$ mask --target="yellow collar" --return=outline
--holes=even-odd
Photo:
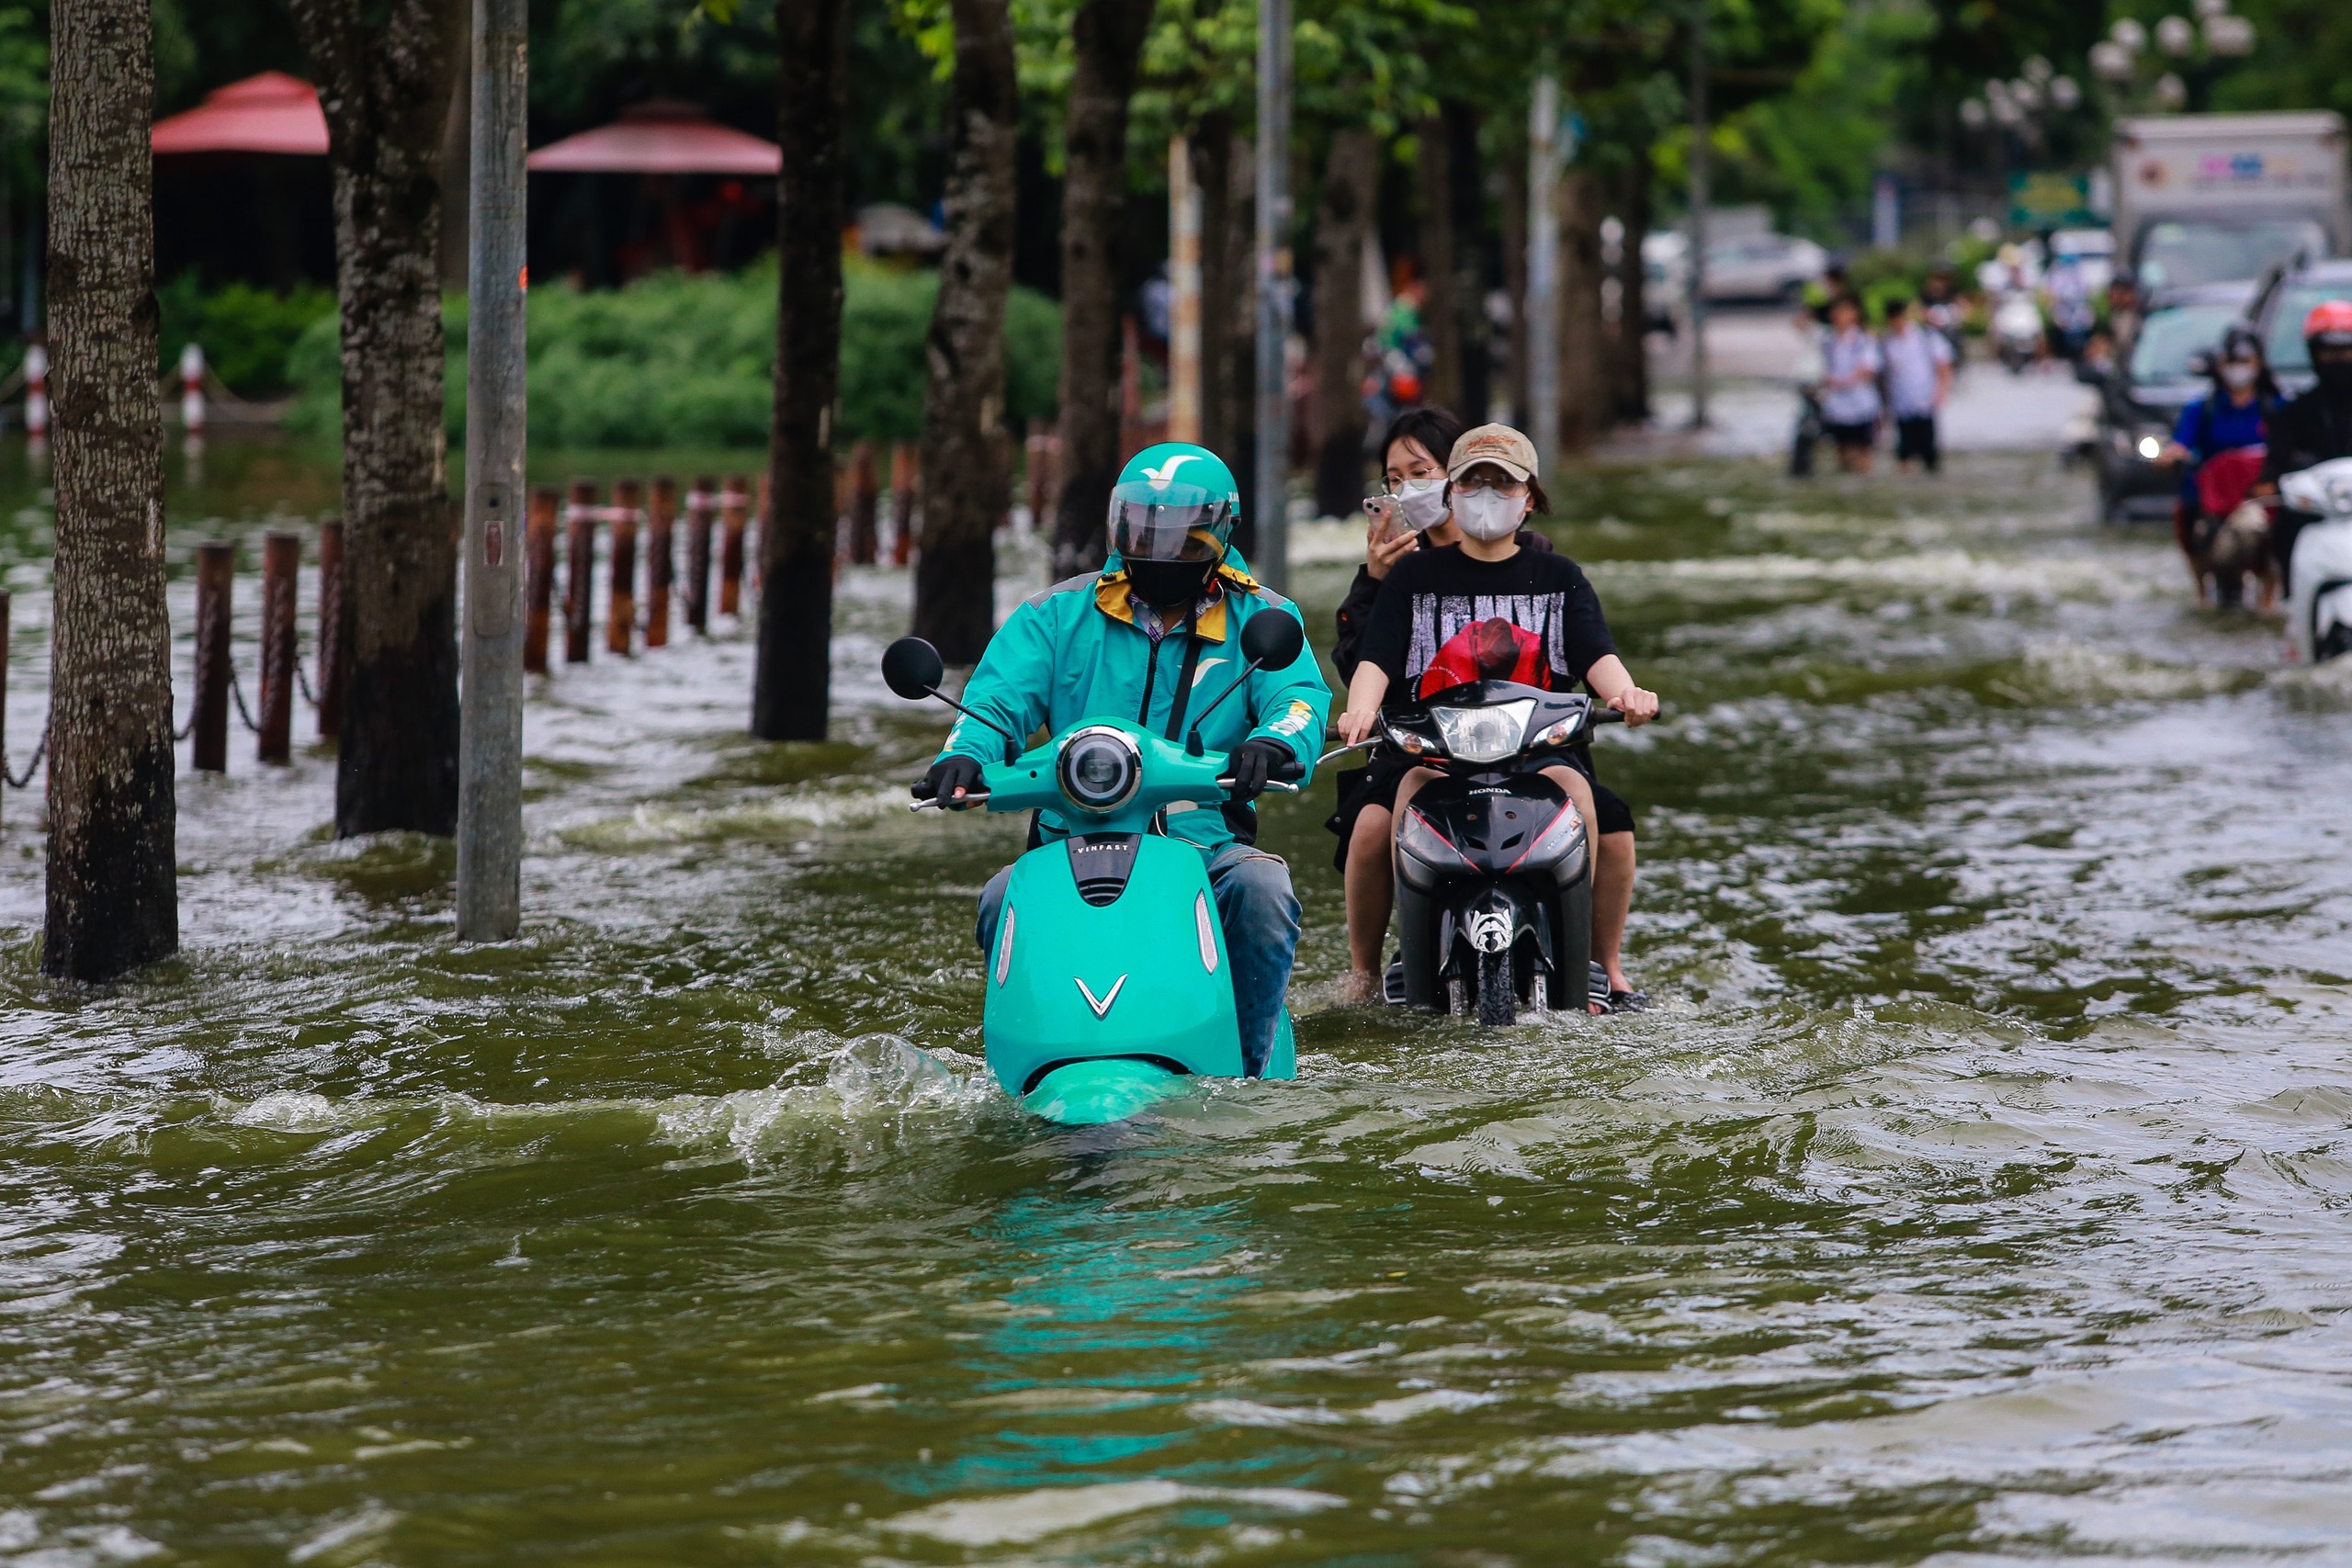
[[[1236,568],[1220,563],[1215,580],[1225,588],[1193,626],[1194,635],[1204,640],[1220,642],[1226,640],[1228,601],[1234,592],[1255,593],[1260,586],[1251,575]],[[1131,597],[1131,584],[1125,569],[1103,572],[1094,588],[1098,608],[1113,618],[1133,626],[1136,622]]]

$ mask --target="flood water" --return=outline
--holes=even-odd
[[[1593,471],[1555,536],[1592,570],[1632,668],[1667,701],[1666,723],[1602,738],[1600,769],[1640,813],[1644,871],[1628,953],[1656,1011],[1486,1032],[1336,1004],[1345,952],[1322,788],[1267,813],[1306,897],[1297,1083],[1206,1083],[1125,1127],[1054,1131],[1016,1113],[980,1070],[972,897],[1020,844],[1018,822],[910,817],[903,792],[944,725],[881,692],[874,659],[903,623],[904,577],[853,570],[842,585],[833,744],[772,748],[744,739],[751,649],[738,635],[558,673],[531,701],[526,936],[501,947],[455,946],[446,844],[331,841],[332,760],[263,770],[236,732],[229,776],[181,779],[182,958],[138,982],[86,992],[40,980],[38,796],[8,795],[0,843],[0,1562],[28,1564],[1028,1563],[1444,1564],[2343,1561],[2352,1532],[2352,671],[2280,674],[2276,624],[2196,615],[2166,540],[2090,526],[2083,481],[2041,457],[1974,457],[1940,480],[1788,485],[1752,467]],[[331,506],[332,480],[289,454],[225,448],[173,501],[175,546]],[[46,520],[12,451],[14,645],[7,750],[19,768],[43,714]],[[1336,562],[1299,573],[1318,642],[1346,576]],[[1014,554],[1006,602],[1041,569]]]

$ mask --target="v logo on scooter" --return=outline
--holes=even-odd
[[[1108,1012],[1116,1000],[1128,976],[1123,974],[1110,989],[1107,995],[1098,999],[1083,979],[1073,976],[1075,983],[1098,1021],[1105,1021]]]

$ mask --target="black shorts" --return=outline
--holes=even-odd
[[[1334,857],[1335,867],[1343,874],[1357,818],[1367,807],[1375,806],[1393,813],[1397,790],[1411,764],[1384,754],[1364,768],[1343,771],[1337,775],[1340,807],[1327,821],[1326,828],[1339,837]],[[1627,802],[1594,777],[1589,760],[1570,754],[1559,759],[1586,775],[1593,788],[1599,834],[1636,833],[1635,820]]]
[[[1874,421],[1852,423],[1826,423],[1823,428],[1838,447],[1848,449],[1869,448],[1874,445],[1876,427]]]
[[[1897,461],[1919,461],[1932,469],[1939,462],[1936,416],[1928,415],[1899,417],[1895,422],[1896,434],[1895,457]]]

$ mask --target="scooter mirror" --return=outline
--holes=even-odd
[[[1297,619],[1289,614],[1278,612],[1252,615],[1241,629],[1240,647],[1246,661],[1256,668],[1279,670],[1288,667],[1304,649],[1305,634]]]
[[[895,694],[910,701],[933,695],[944,675],[944,660],[934,648],[924,639],[910,637],[895,640],[886,650],[880,664],[886,683]]]

